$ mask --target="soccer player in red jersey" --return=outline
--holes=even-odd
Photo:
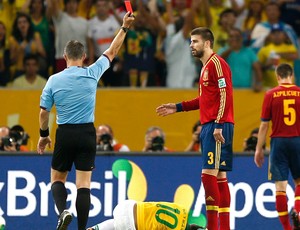
[[[272,124],[270,154],[270,166],[271,180],[275,181],[276,195],[276,208],[279,218],[284,230],[300,230],[299,218],[298,215],[300,211],[300,132],[300,121],[299,117],[300,111],[300,88],[293,84],[293,70],[291,66],[287,64],[280,64],[275,71],[279,86],[276,87],[266,92],[262,108],[261,118],[261,122],[258,135],[258,140],[254,159],[255,163],[258,167],[261,167],[264,161],[263,144],[265,142],[269,127],[269,123],[271,120]],[[294,228],[290,225],[288,214],[288,209],[286,191],[288,180],[289,171],[290,169],[295,185],[295,200],[294,209],[292,213],[292,217],[294,224]]]
[[[191,33],[191,42],[190,46],[193,56],[200,59],[203,64],[199,81],[199,92],[198,97],[188,101],[184,101],[176,104],[174,103],[163,104],[156,108],[157,115],[164,116],[172,114],[177,112],[195,110],[200,109],[200,121],[203,126],[199,137],[200,139],[203,160],[201,177],[205,191],[206,207],[208,224],[207,226],[208,230],[229,230],[230,194],[228,184],[226,171],[232,171],[232,158],[233,152],[232,148],[234,123],[233,112],[233,99],[231,73],[230,68],[226,62],[213,51],[214,38],[213,33],[207,28],[201,27],[194,29]]]

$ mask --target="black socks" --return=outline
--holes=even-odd
[[[61,181],[57,181],[53,183],[51,187],[52,195],[60,215],[66,208],[66,204],[67,194],[68,196],[64,183],[60,182]]]
[[[90,189],[86,188],[81,188],[77,190],[76,208],[77,212],[78,228],[78,230],[85,230],[86,228],[87,223],[89,214],[91,200],[90,197]]]

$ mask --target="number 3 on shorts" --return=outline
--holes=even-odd
[[[208,154],[208,158],[209,158],[207,163],[210,165],[214,164],[214,153],[213,152],[209,152]]]

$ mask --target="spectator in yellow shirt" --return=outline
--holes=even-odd
[[[292,44],[290,40],[284,31],[280,29],[273,29],[268,37],[266,38],[265,43],[266,45],[261,48],[258,53],[258,58],[262,66],[263,70],[263,86],[267,88],[273,87],[277,86],[277,82],[274,71],[277,65],[284,63],[290,64],[292,67],[294,60],[298,59],[298,55],[296,46]]]

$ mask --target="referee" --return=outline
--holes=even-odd
[[[65,185],[68,173],[71,169],[74,162],[76,170],[76,180],[77,192],[76,205],[78,230],[85,230],[88,220],[90,205],[90,186],[92,171],[95,166],[94,164],[96,151],[96,136],[94,124],[94,113],[97,84],[102,75],[110,66],[111,62],[117,54],[125,38],[127,31],[135,19],[128,11],[124,16],[122,26],[110,46],[95,63],[87,67],[83,67],[83,63],[86,57],[84,47],[80,42],[72,40],[67,43],[63,53],[67,64],[67,68],[60,72],[51,76],[48,80],[43,90],[40,101],[40,112],[39,116],[40,132],[40,136],[37,148],[38,154],[43,154],[45,150],[46,146],[51,147],[51,142],[48,125],[50,111],[54,104],[56,105],[58,127],[56,131],[56,141],[53,154],[51,168],[51,189],[54,201],[59,212],[59,217],[56,230],[66,230],[72,219],[72,215],[66,209],[67,192]]]

